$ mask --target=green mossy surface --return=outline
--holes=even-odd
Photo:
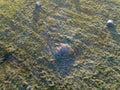
[[[83,0],[40,0],[42,4],[41,8],[35,8],[35,0],[0,0],[0,90],[119,90],[120,88],[120,19],[120,0],[87,0],[89,1]],[[54,56],[55,52],[55,43],[66,43],[72,46],[75,51],[76,55],[68,60],[64,59],[60,61],[55,60]],[[113,19],[115,22],[115,27],[109,29],[106,25],[107,19]]]

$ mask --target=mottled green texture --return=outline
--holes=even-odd
[[[40,0],[42,4],[41,8],[35,8],[35,4],[36,0],[0,0],[0,90],[119,90],[120,88],[120,19],[120,5],[119,0],[59,0]],[[56,47],[56,43],[66,43],[70,45],[74,50],[76,54],[75,57],[71,57],[68,59],[64,58],[63,60],[56,60],[54,56],[56,52],[55,45]],[[115,22],[115,27],[109,29],[106,25],[107,19],[113,19]]]

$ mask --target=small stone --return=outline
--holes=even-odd
[[[59,44],[58,44],[56,48],[57,50],[56,54],[55,55],[56,59],[59,58],[66,58],[72,55],[75,55],[75,53],[71,46],[67,44],[61,43]]]
[[[113,27],[114,25],[114,21],[112,20],[108,20],[107,23],[108,28],[109,27]]]
[[[36,3],[36,7],[41,7],[41,4],[38,0]]]

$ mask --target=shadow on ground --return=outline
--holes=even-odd
[[[108,29],[111,35],[116,42],[116,43],[120,44],[120,35],[117,31],[115,26],[113,27],[108,27]]]
[[[45,66],[46,66],[52,70],[55,75],[61,74],[59,75],[65,76],[69,75],[70,71],[72,70],[75,59],[76,58],[71,58],[67,59],[55,60],[52,62],[46,59],[42,60],[38,60],[40,64],[44,65]]]
[[[80,13],[81,9],[80,11],[80,0],[73,0],[74,2],[77,13]]]
[[[61,61],[57,60],[59,61],[56,60],[55,62],[56,66],[56,71],[64,76],[66,76],[70,74],[68,73],[72,70],[74,61],[75,61],[74,58],[69,58],[71,59],[62,59]]]
[[[34,11],[33,12],[33,24],[37,23],[40,18],[40,7],[35,7]]]

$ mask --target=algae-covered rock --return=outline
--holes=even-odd
[[[120,39],[120,19],[120,6],[118,2],[116,2],[120,0],[67,0],[0,0],[0,47],[0,62],[3,62],[0,65],[0,90],[82,90],[119,90],[120,86]],[[114,23],[108,20],[109,26],[114,25],[114,27],[109,27],[107,26],[107,20],[112,19],[116,22]]]

